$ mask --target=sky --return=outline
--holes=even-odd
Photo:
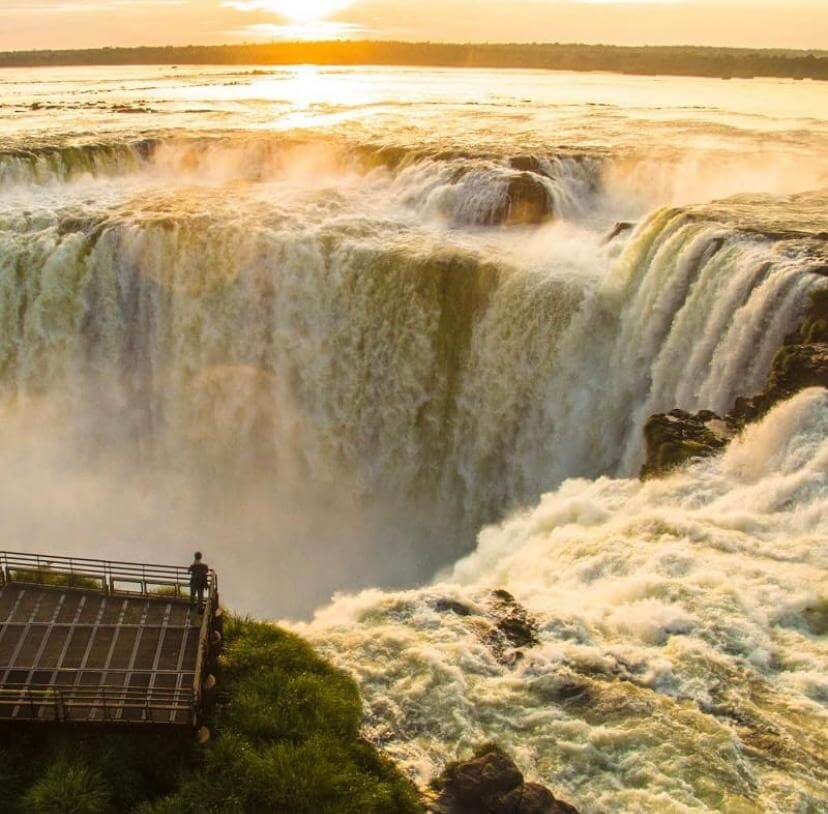
[[[511,42],[527,41],[609,43],[624,45],[665,44],[828,49],[828,0],[584,0],[0,0],[0,50],[150,45],[212,44],[297,39],[324,39],[339,38]]]

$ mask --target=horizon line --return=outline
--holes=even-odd
[[[340,38],[342,39],[246,41],[235,43],[192,43],[184,45],[157,44],[131,45],[104,45],[79,48],[32,48],[0,51],[1,56],[28,54],[71,54],[107,51],[123,51],[215,49],[301,47],[374,45],[450,47],[457,48],[499,48],[510,47],[537,48],[541,47],[594,48],[613,49],[625,51],[690,49],[695,51],[769,53],[781,53],[828,56],[828,48],[809,48],[733,46],[720,46],[683,43],[631,45],[627,44],[550,41],[474,41],[377,39],[369,38]]]

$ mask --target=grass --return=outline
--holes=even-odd
[[[265,814],[412,814],[423,811],[416,791],[397,769],[358,734],[363,713],[358,690],[352,679],[320,658],[305,641],[276,627],[228,615],[225,626],[225,651],[219,667],[219,696],[208,723],[214,736],[206,747],[197,747],[192,735],[176,736],[135,733],[30,732],[6,739],[0,750],[0,788],[4,789],[2,811],[11,814],[108,814],[121,811],[136,814]]]
[[[188,594],[186,588],[178,588],[174,586],[159,586],[148,590],[149,595],[160,597],[187,598]]]
[[[45,569],[11,569],[11,575],[16,582],[31,583],[54,587],[70,587],[100,590],[102,586],[101,579],[75,574],[69,574],[56,572]]]

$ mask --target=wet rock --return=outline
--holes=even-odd
[[[501,602],[511,604],[516,604],[516,601],[513,595],[507,591],[503,589],[496,589],[492,591],[492,597]]]
[[[468,605],[456,600],[445,598],[440,598],[435,604],[435,610],[441,613],[446,613],[450,612],[460,616],[468,616],[472,614],[472,610]]]
[[[487,638],[487,642],[498,658],[503,659],[507,648],[522,648],[534,646],[538,643],[537,633],[538,627],[536,620],[519,604],[511,594],[504,590],[496,590],[492,592],[491,613],[494,619],[494,625],[493,629]]]
[[[801,390],[812,387],[828,387],[828,288],[817,291],[798,329],[788,336],[774,359],[764,391],[753,396],[737,398],[732,410],[722,417],[704,409],[693,415],[681,410],[651,416],[645,424],[646,461],[641,471],[641,478],[659,477],[689,461],[713,455],[721,450],[748,424],[761,418],[776,404],[791,397]]]
[[[553,202],[540,176],[532,172],[522,172],[511,177],[508,181],[505,195],[501,203],[490,212],[487,219],[487,225],[539,225],[555,216]]]
[[[556,799],[550,790],[536,783],[525,783],[522,774],[512,760],[497,747],[484,747],[481,753],[471,760],[450,765],[434,785],[439,795],[427,808],[434,814],[577,814],[577,810],[570,805]]]
[[[554,209],[552,200],[544,184],[537,175],[524,172],[509,182],[508,193],[510,205],[508,217],[508,224],[539,224],[554,217]]]
[[[669,413],[651,416],[645,425],[644,431],[647,455],[641,476],[645,478],[662,475],[690,460],[711,456],[724,448],[740,430],[740,424],[726,417],[722,418],[709,411],[702,411],[694,415],[681,410],[674,410]]]
[[[469,619],[468,623],[476,636],[489,648],[498,661],[505,665],[513,665],[523,657],[521,649],[537,645],[538,622],[516,600],[511,594],[504,590],[491,591],[488,601],[481,608],[477,608],[459,600],[448,597],[439,597],[434,603],[434,609],[440,614],[450,614]]]
[[[810,632],[815,635],[820,636],[824,636],[828,635],[828,599],[823,599],[812,606],[804,608],[803,617]]]
[[[492,751],[475,759],[459,765],[455,767],[449,787],[454,799],[464,803],[473,803],[478,801],[487,800],[510,791],[523,783],[523,776],[512,760],[500,752]]]
[[[551,792],[543,786],[533,783],[526,783],[514,789],[500,798],[492,809],[492,814],[578,814],[577,809],[563,801],[557,800]]]
[[[612,229],[603,240],[603,244],[608,244],[621,235],[634,228],[634,224],[629,222],[617,222]]]

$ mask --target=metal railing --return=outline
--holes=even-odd
[[[0,721],[37,721],[45,723],[83,723],[166,724],[188,725],[192,723],[195,700],[192,689],[136,688],[109,686],[60,686],[34,687],[27,685],[8,685],[0,688]]]
[[[0,684],[0,722],[29,721],[65,723],[154,724],[199,725],[203,706],[203,684],[208,671],[216,611],[219,606],[217,574],[210,569],[201,616],[195,666],[179,672],[194,673],[192,685],[181,689],[150,687],[47,685],[22,685]],[[109,595],[140,596],[158,600],[189,598],[190,575],[186,567],[112,561],[96,559],[0,551],[0,587],[7,584],[35,585],[60,589],[95,590]],[[91,668],[81,666],[76,669],[59,671],[65,677],[67,672],[84,672]],[[145,669],[123,671],[105,669],[109,672],[155,672]],[[10,672],[15,665],[6,665]]]
[[[76,587],[102,591],[108,594],[127,594],[188,597],[190,577],[186,567],[113,561],[84,558],[0,551],[0,585],[9,582],[49,585],[60,587]],[[216,574],[211,571],[208,576],[208,594],[216,589]]]

